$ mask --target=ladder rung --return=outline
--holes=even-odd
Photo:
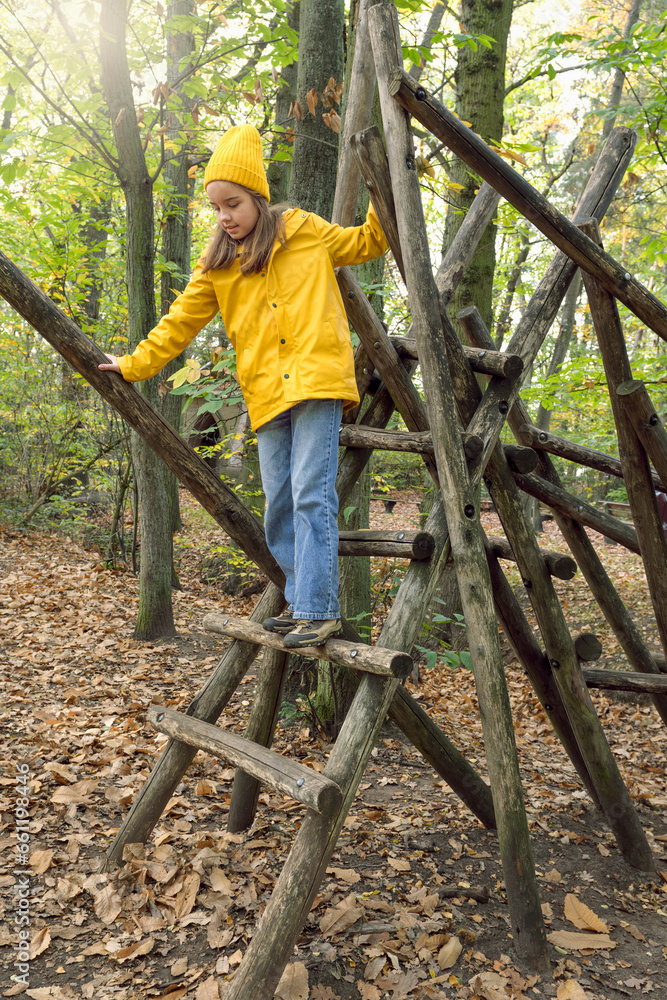
[[[228,732],[214,725],[162,706],[150,705],[148,719],[154,729],[179,741],[212,754],[240,768],[251,776],[300,802],[319,813],[327,815],[341,806],[342,794],[339,785],[313,770],[291,759],[233,733]]]
[[[343,639],[328,639],[324,645],[304,647],[291,651],[303,656],[316,658],[339,664],[349,668],[388,677],[407,677],[413,669],[413,660],[407,653],[359,643],[353,643]],[[205,616],[203,624],[206,629],[243,641],[284,650],[283,637],[277,633],[265,631],[260,624],[241,618],[212,613]]]

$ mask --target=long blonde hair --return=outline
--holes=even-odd
[[[266,198],[257,192],[243,187],[252,197],[258,209],[258,218],[254,230],[243,239],[239,264],[241,273],[247,275],[263,271],[269,263],[276,238],[284,241],[285,231],[283,212],[290,206],[282,205],[270,206]],[[210,244],[204,253],[202,274],[214,269],[227,269],[237,260],[238,245],[221,226],[217,226]]]

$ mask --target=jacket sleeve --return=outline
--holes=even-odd
[[[191,280],[185,289],[174,301],[169,311],[145,339],[139,343],[133,353],[117,358],[123,378],[130,383],[150,378],[158,372],[172,359],[177,356],[212,319],[218,311],[218,303],[209,273],[202,275],[199,263]]]
[[[380,256],[389,248],[377,216],[371,202],[368,211],[366,221],[359,227],[342,227],[328,222],[316,215],[311,216],[320,238],[329,251],[334,267],[363,263]]]

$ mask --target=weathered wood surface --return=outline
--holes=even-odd
[[[663,424],[657,413],[644,383],[638,380],[631,379],[618,385],[616,391],[621,411],[625,413],[654,466],[660,480],[656,488],[655,477],[652,477],[653,487],[667,492],[667,433]]]
[[[502,445],[507,462],[512,470],[521,473],[528,473],[534,471],[539,461],[539,457],[533,449],[517,445]]]
[[[107,853],[105,867],[109,869],[122,864],[123,849],[126,843],[145,843],[194,757],[196,750],[182,743],[170,740],[148,778],[142,786]],[[259,652],[260,647],[254,643],[234,642],[226,652],[204,686],[187,709],[189,715],[212,723],[216,721]],[[282,590],[270,583],[250,616],[253,621],[261,622],[264,618],[278,614],[286,607]]]
[[[405,688],[399,685],[389,711],[390,718],[412,742],[434,769],[471,810],[487,829],[495,829],[496,824],[491,790],[478,773]]]
[[[255,778],[321,814],[328,814],[341,806],[342,794],[338,785],[312,769],[236,734],[163,706],[151,704],[147,717],[153,728],[177,741],[207,752],[244,770]]]
[[[622,383],[632,379],[632,373],[616,301],[599,281],[584,272],[583,279],[608,384],[610,401],[619,444],[619,454],[624,474],[624,480],[647,580],[648,588],[663,649],[667,652],[667,542],[658,508],[647,455],[621,404],[621,398],[616,391]],[[599,228],[596,220],[580,223],[580,228],[594,240],[600,241]]]
[[[339,541],[338,554],[345,556],[392,556],[400,558],[426,560],[434,553],[434,538],[425,531],[375,531],[361,530],[359,531],[339,531]]]
[[[506,637],[525,672],[549,720],[596,807],[601,808],[599,796],[589,773],[586,761],[579,747],[546,654],[540,645],[491,547],[487,542],[485,547],[492,583],[497,615]]]
[[[574,559],[566,554],[540,548],[539,552],[551,576],[564,580],[570,580],[576,575],[577,565]],[[506,538],[500,538],[493,536],[488,536],[488,541],[493,552],[498,558],[515,562],[517,561],[511,546]]]
[[[390,91],[398,102],[498,191],[548,238],[586,272],[598,279],[608,291],[621,301],[663,339],[667,340],[667,307],[619,263],[579,231],[575,225],[553,207],[549,201],[471,130],[402,69],[395,69],[389,84]]]
[[[106,355],[28,278],[5,256],[5,255],[0,252],[0,295],[42,335],[93,387],[127,422],[156,453],[231,538],[236,541],[269,579],[280,587],[284,586],[284,576],[267,547],[262,524],[166,421],[137,391],[118,374],[99,370],[98,364],[107,361]]]
[[[367,645],[361,642],[355,644],[344,639],[330,638],[323,645],[303,647],[298,650],[300,656],[321,659],[353,669],[376,674],[385,678],[402,677],[408,676],[413,668],[412,658],[406,653]],[[277,633],[265,631],[259,623],[245,619],[210,612],[202,621],[205,629],[243,641],[273,648],[283,650],[283,637]]]
[[[500,198],[499,193],[485,181],[478,190],[449,249],[442,259],[435,276],[435,281],[440,297],[441,308],[446,309],[454,292],[467,268],[481,238],[496,211]]]
[[[603,452],[576,443],[541,429],[532,424],[522,424],[517,430],[517,439],[523,444],[578,464],[586,466],[622,479],[623,474],[620,460]],[[656,474],[652,472],[652,481],[655,489],[661,489],[663,484]]]
[[[591,504],[571,494],[563,488],[537,474],[524,474],[513,473],[515,479],[520,488],[529,495],[534,497],[554,511],[572,519],[610,538],[639,555],[639,548],[636,532],[632,526],[603,512]]]
[[[424,405],[416,388],[407,374],[381,322],[373,310],[356,277],[350,268],[344,267],[338,270],[337,279],[349,319],[373,365],[378,371],[408,429],[412,431],[428,431],[429,427]],[[437,483],[437,471],[434,459],[429,454],[424,454],[424,462]]]
[[[586,632],[582,632],[574,637],[574,643],[576,652],[579,659],[588,662],[598,660],[602,654],[602,645],[597,637],[594,633]]]
[[[349,81],[346,85],[346,102],[338,168],[331,221],[345,227],[354,225],[357,211],[360,177],[357,159],[351,146],[353,134],[367,127],[370,123],[375,87],[375,67],[369,40],[367,12],[369,7],[381,0],[361,0],[358,10],[353,60]]]
[[[588,668],[582,668],[582,675],[587,687],[606,690],[667,695],[667,676],[660,674],[641,674],[634,672]]]
[[[244,738],[265,747],[271,746],[282,700],[282,693],[289,671],[289,652],[266,648],[264,653],[258,677],[253,703]],[[227,828],[230,833],[236,833],[246,829],[253,823],[261,784],[259,780],[238,767],[234,779],[227,821]]]
[[[639,629],[629,613],[606,571],[582,523],[577,519],[582,515],[595,518],[598,512],[591,505],[583,504],[565,491],[549,455],[542,452],[538,476],[515,477],[520,487],[529,493],[536,483],[541,494],[545,483],[550,490],[550,498],[547,503],[554,512],[559,527],[599,606],[633,669],[639,672],[656,673],[660,670],[653,653],[649,650]],[[517,398],[507,418],[516,437],[520,428],[531,423],[528,411],[521,399]],[[625,525],[613,518],[607,517],[602,528],[597,521],[591,526],[609,536],[609,531],[616,531],[614,524],[625,530]],[[660,695],[653,695],[653,702],[663,721],[667,724],[667,699]],[[478,346],[488,346],[489,336],[483,325],[474,328],[480,339],[473,342]],[[631,536],[624,535],[623,543],[636,551],[636,535],[630,527]],[[556,506],[560,501],[564,501],[561,510]],[[549,297],[549,290],[545,285],[544,292]],[[529,481],[531,489],[526,488]]]
[[[379,219],[400,273],[403,278],[405,273],[401,247],[396,220],[394,199],[384,145],[378,126],[372,126],[363,132],[359,132],[351,137],[350,148],[355,157],[360,171]]]
[[[476,518],[473,489],[457,430],[458,423],[447,354],[443,345],[440,299],[433,277],[414,155],[414,142],[407,117],[388,94],[386,80],[401,58],[397,14],[393,5],[377,5],[369,11],[370,35],[374,53],[393,191],[402,193],[395,206],[405,268],[408,293],[440,483],[452,549],[471,646],[471,653],[480,706],[509,909],[518,955],[537,970],[550,967],[521,787],[511,716],[481,530]]]
[[[351,424],[340,427],[339,444],[345,447],[427,454],[432,456],[434,452],[431,431],[416,432],[378,429],[371,428],[364,424]],[[470,434],[461,430],[461,440],[467,457],[473,459],[481,453],[483,442],[479,436]]]
[[[522,373],[524,365],[522,358],[515,354],[509,354],[499,351],[487,351],[463,345],[463,353],[473,371],[488,375],[497,375],[507,378],[516,378]],[[391,335],[390,340],[400,356],[418,360],[416,341],[412,337]]]
[[[555,319],[564,296],[577,269],[576,264],[565,254],[560,252],[555,255],[526,307],[506,349],[508,353],[520,354],[526,369],[533,363],[542,344]],[[601,152],[574,214],[574,219],[592,216],[601,219],[609,206],[630,161],[636,137],[629,129],[619,128],[613,130]],[[511,406],[519,396],[520,382],[499,379],[490,381],[474,420],[466,427],[469,431],[483,435],[489,425],[494,432],[488,437],[485,450],[470,471],[473,476],[484,469],[489,454],[494,446],[507,413],[507,406]],[[474,340],[469,340],[472,346],[483,347]],[[492,343],[487,348],[496,349]]]
[[[642,870],[651,871],[655,865],[653,855],[615,758],[611,750],[587,689],[582,680],[576,651],[562,607],[545,564],[540,555],[535,534],[526,514],[510,469],[500,448],[496,446],[485,470],[485,484],[492,498],[507,538],[516,557],[520,573],[536,617],[554,679],[599,802],[603,810],[620,850],[628,863]],[[475,325],[476,346],[486,346],[492,340],[481,319]]]

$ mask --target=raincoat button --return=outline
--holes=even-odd
[[[288,379],[289,378],[289,374],[285,374],[284,377],[286,379]]]
[[[285,339],[281,339],[280,343],[285,345],[286,341]]]
[[[272,307],[275,308],[277,308],[276,303],[272,303]]]
[[[302,218],[305,218],[306,217],[306,213],[302,213]]]

